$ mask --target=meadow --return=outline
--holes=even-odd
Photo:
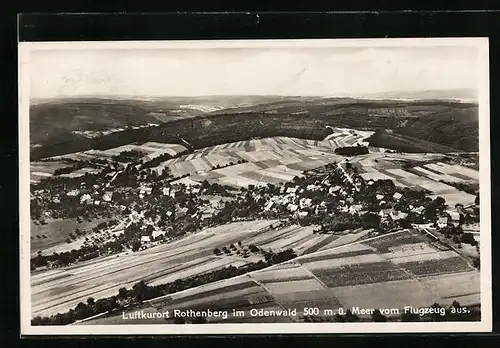
[[[148,301],[151,305],[160,311],[171,308],[227,309],[234,308],[248,311],[252,302],[257,298],[261,299],[260,305],[266,308],[297,309],[297,317],[275,317],[270,322],[283,322],[298,321],[304,313],[304,308],[320,307],[320,316],[326,316],[324,309],[350,308],[354,307],[367,308],[390,308],[402,310],[404,306],[427,307],[436,302],[442,305],[450,305],[455,299],[462,305],[476,305],[480,303],[480,290],[479,273],[453,251],[442,251],[433,247],[427,237],[414,230],[404,230],[301,256],[293,260],[240,276],[186,290]],[[230,322],[269,322],[267,318],[251,318],[248,314],[241,318],[232,318]],[[114,316],[113,324],[121,324],[119,316]],[[425,257],[415,258],[417,251],[422,251]]]

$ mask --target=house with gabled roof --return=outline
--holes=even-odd
[[[403,196],[401,193],[397,192],[395,194],[394,192],[393,198],[396,200],[398,200],[402,198]]]
[[[400,211],[396,211],[392,210],[390,213],[390,216],[392,220],[397,221],[405,218],[409,215],[408,214]]]

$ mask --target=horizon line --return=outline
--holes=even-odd
[[[417,93],[441,92],[468,91],[474,91],[474,88],[458,88],[454,89],[441,89],[421,90],[399,91],[391,91],[368,93],[359,94],[313,95],[299,95],[267,94],[215,94],[193,95],[151,95],[113,94],[92,94],[70,95],[62,95],[51,97],[36,97],[30,98],[30,101],[50,101],[64,99],[80,99],[87,98],[110,99],[116,98],[125,99],[136,99],[140,100],[155,99],[181,98],[236,97],[269,97],[292,98],[333,98],[358,99],[367,98],[365,99],[375,98],[425,100],[433,99],[454,100],[471,100],[478,101],[478,97],[442,97],[438,96],[434,97],[416,98],[410,95]],[[408,97],[402,95],[406,93],[410,94]],[[402,94],[397,96],[391,94]]]

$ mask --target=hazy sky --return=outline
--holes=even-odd
[[[477,48],[462,46],[428,47],[390,47],[354,48],[350,47],[310,48],[173,48],[133,50],[119,49],[70,50],[66,49],[32,51],[30,58],[31,98],[45,98],[86,95],[185,96],[210,95],[323,95],[327,96],[372,94],[384,92],[466,88],[476,88],[479,82]]]

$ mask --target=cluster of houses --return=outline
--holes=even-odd
[[[293,186],[285,185],[281,186],[279,194],[262,194],[257,191],[251,193],[256,202],[266,200],[262,210],[269,212],[277,211],[279,206],[285,207],[293,217],[301,219],[306,217],[310,214],[321,214],[338,212],[361,216],[369,212],[363,202],[355,202],[354,193],[360,190],[361,185],[373,185],[375,180],[362,181],[362,183],[356,181],[357,175],[350,169],[337,164],[333,173],[325,173],[324,179],[305,186],[297,185]],[[398,221],[406,218],[409,212],[419,215],[423,214],[425,210],[423,205],[416,206],[410,205],[405,212],[395,209],[393,202],[399,202],[403,197],[402,193],[396,192],[390,196],[378,193],[375,197],[380,207],[378,214],[382,221]],[[158,228],[158,221],[144,218],[144,212],[138,212],[132,207],[131,212],[124,228],[117,232],[122,232],[132,223],[139,222],[144,233],[140,240],[143,245],[147,245],[166,232]],[[67,197],[78,197],[80,204],[98,206],[104,203],[113,203],[113,191],[96,192],[100,188],[95,184],[93,189],[80,188],[72,190],[66,193]],[[438,227],[447,227],[450,223],[457,225],[461,223],[465,210],[462,206],[458,206],[453,209],[448,209],[439,216],[437,222]],[[203,206],[193,216],[197,215],[203,219],[207,219],[216,214],[218,208],[213,206]],[[153,187],[144,183],[132,191],[141,199],[153,194]],[[188,208],[176,205],[164,213],[169,217],[173,214],[179,218],[186,216]],[[186,194],[202,195],[205,190],[199,185],[184,185],[182,189]],[[159,194],[175,198],[180,189],[178,186],[174,187],[162,187]],[[330,184],[329,175],[338,175],[342,178],[344,185]],[[60,197],[54,196],[52,201],[60,203]],[[335,204],[333,210],[328,210],[334,200]],[[322,197],[319,201],[310,197]],[[124,205],[120,206],[122,211],[126,209]],[[147,233],[148,226],[153,226],[152,233],[150,227]],[[112,177],[117,177],[113,172]]]
[[[83,193],[85,194],[80,195],[79,200],[80,198],[80,204],[85,205],[94,205],[98,206],[103,202],[111,202],[113,197],[113,192],[111,191],[107,191],[103,193],[105,194],[99,194],[98,192],[94,192],[92,195],[88,193]],[[67,193],[68,196],[77,196],[80,194],[78,193],[74,193],[75,190]]]
[[[65,193],[59,194],[53,194],[49,199],[54,203],[61,203],[62,196],[66,195],[68,197],[73,197],[78,198],[81,205],[92,205],[99,206],[103,202],[112,202],[113,192],[111,191],[105,191],[104,193],[100,193],[96,191],[88,193],[89,190],[84,190],[74,189]],[[95,189],[99,187],[96,184],[94,188]]]

